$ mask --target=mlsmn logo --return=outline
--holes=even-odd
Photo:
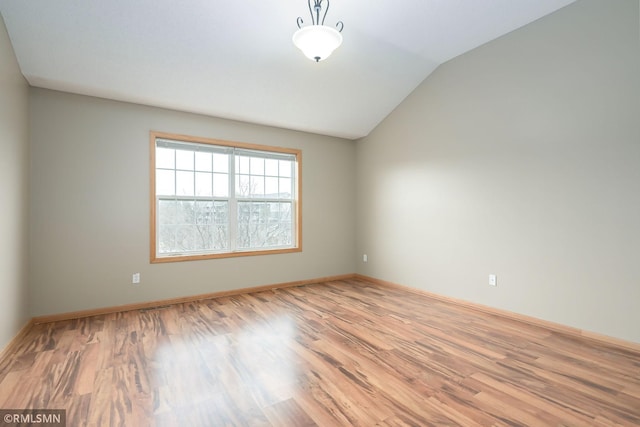
[[[66,410],[32,409],[15,409],[11,410],[3,409],[0,412],[0,427],[9,426],[22,426],[26,425],[30,426],[47,427],[66,427]]]

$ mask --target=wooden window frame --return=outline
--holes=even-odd
[[[298,149],[271,146],[215,139],[155,131],[151,131],[149,147],[150,159],[150,263],[163,263],[238,257],[292,253],[302,251],[302,151]],[[156,144],[158,139],[197,144],[204,144],[263,152],[293,155],[296,160],[294,182],[294,195],[291,203],[295,211],[294,217],[296,225],[292,225],[292,230],[295,234],[291,247],[284,248],[280,247],[271,249],[230,250],[225,252],[171,255],[164,255],[160,256],[157,252],[157,204],[158,196],[156,192]],[[255,202],[266,201],[256,197]],[[239,198],[233,198],[235,203]],[[229,179],[235,181],[231,175]]]

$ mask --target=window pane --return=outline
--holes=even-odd
[[[213,153],[213,171],[216,172],[228,173],[229,169],[229,156],[225,154]]]
[[[172,200],[160,200],[158,204],[158,223],[162,225],[165,224],[176,224],[176,202]]]
[[[227,174],[214,173],[213,184],[213,197],[229,197],[229,179]]]
[[[251,176],[250,179],[251,197],[256,197],[260,198],[264,197],[264,187],[265,185],[263,176]]]
[[[175,223],[184,225],[193,224],[195,223],[194,214],[194,201],[176,201],[176,219]]]
[[[196,225],[208,225],[212,223],[213,219],[213,202],[209,201],[196,201],[194,205],[194,220]]]
[[[279,176],[286,177],[291,177],[292,168],[292,164],[293,162],[285,160],[280,160],[279,163]]]
[[[265,196],[269,198],[278,198],[278,192],[279,194],[278,187],[278,178],[272,177],[269,177],[265,178]]]
[[[175,175],[174,171],[170,170],[156,170],[156,179],[155,183],[156,185],[156,195],[175,195]]]
[[[194,173],[190,172],[178,171],[176,174],[176,194],[180,196],[194,196]]]
[[[272,176],[278,176],[278,160],[272,159],[266,159],[265,162],[265,175]]]
[[[245,174],[249,174],[250,171],[249,166],[249,159],[248,157],[238,156],[236,159],[236,173]]]
[[[210,172],[212,171],[212,153],[202,152],[195,152],[195,169],[199,171]]]
[[[156,168],[174,169],[175,165],[175,150],[166,148],[156,148]]]
[[[248,175],[240,175],[236,177],[236,196],[246,198],[250,197],[250,180]]]
[[[176,150],[176,169],[189,170],[194,170],[194,151]]]
[[[229,249],[229,225],[228,227],[229,217],[228,213],[229,209],[229,202],[214,202],[212,205],[212,214],[210,220],[210,224],[208,228],[208,234],[210,237],[210,249],[213,250]]]
[[[228,228],[228,202],[204,202],[200,201],[196,203],[195,214],[196,228],[195,226],[194,250],[201,251],[226,249],[229,247]]]
[[[175,226],[169,225],[160,225],[158,228],[158,252],[164,254],[174,252],[175,248]]]
[[[208,251],[219,250],[228,248],[227,226],[220,226],[212,225],[210,226],[198,226],[195,241],[195,250],[200,251]]]
[[[219,202],[214,202],[214,215],[213,222],[216,224],[227,224],[229,220],[229,202],[221,202],[217,201]]]
[[[213,177],[211,173],[199,172],[195,172],[195,195],[202,197],[212,197],[212,177]]]
[[[292,241],[292,203],[274,203],[271,227],[274,229],[272,236],[272,245],[283,246],[291,245]]]
[[[291,223],[292,219],[292,205],[289,201],[288,203],[279,203],[280,221],[287,222]]]
[[[175,247],[175,251],[180,252],[180,253],[194,251],[195,249],[195,226],[191,225],[182,225],[176,227]]]
[[[251,158],[250,161],[250,173],[253,175],[264,175],[264,159],[262,158]]]
[[[242,249],[287,246],[292,243],[291,203],[244,202],[238,203],[238,227],[237,246]]]
[[[279,198],[284,199],[291,199],[292,197],[293,192],[292,185],[292,180],[289,178],[280,178],[279,181]]]
[[[217,224],[210,227],[210,231],[212,239],[212,244],[211,249],[218,250],[229,249],[229,239],[228,226],[225,224]]]
[[[264,239],[263,236],[263,227],[261,227],[261,219],[263,218],[262,209],[263,203],[248,202],[242,203],[243,207],[241,211],[241,218],[239,218],[238,229],[238,248],[258,248],[263,246]]]

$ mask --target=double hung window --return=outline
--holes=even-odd
[[[151,195],[151,262],[162,262],[300,251],[300,184],[301,152],[297,150],[173,135],[151,132]]]

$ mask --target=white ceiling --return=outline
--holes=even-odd
[[[173,0],[0,0],[0,8],[23,74],[32,86],[90,95],[353,139],[365,136],[440,64],[569,4],[576,0],[399,0],[391,1],[333,0],[324,24],[344,21],[343,44],[330,58],[317,64],[309,60],[290,42],[299,15],[307,24],[310,20],[306,0],[259,1],[255,0],[193,0],[186,2]]]

